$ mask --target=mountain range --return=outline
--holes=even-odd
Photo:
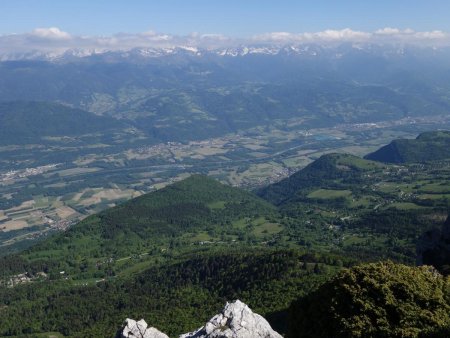
[[[449,89],[450,67],[447,48],[420,48],[412,46],[390,46],[346,44],[328,46],[303,44],[299,45],[240,46],[235,48],[212,50],[186,48],[156,49],[137,49],[96,53],[81,51],[70,51],[58,58],[36,57],[5,58],[0,64],[0,101],[50,101],[85,110],[100,115],[111,116],[137,127],[155,139],[165,141],[186,141],[211,137],[244,130],[256,126],[301,119],[304,128],[326,126],[331,127],[344,123],[362,123],[445,115],[448,111],[450,104],[444,92]]]

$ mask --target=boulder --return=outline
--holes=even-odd
[[[281,335],[273,330],[268,322],[261,316],[253,312],[247,305],[237,299],[235,302],[227,303],[223,310],[218,314],[213,317],[202,327],[196,331],[180,335],[179,338],[282,338]]]
[[[169,338],[167,335],[152,327],[148,327],[147,323],[142,319],[138,321],[131,319],[127,318],[124,323],[124,327],[118,333],[117,337],[122,338]]]

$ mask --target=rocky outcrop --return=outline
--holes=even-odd
[[[124,323],[124,327],[118,333],[117,337],[122,338],[169,338],[167,335],[152,327],[148,327],[147,323],[142,319],[136,322],[135,320],[127,318]]]
[[[231,303],[227,303],[221,312],[213,317],[202,327],[196,331],[180,335],[179,338],[282,338],[282,336],[273,330],[268,322],[261,316],[252,312],[252,310],[241,301],[237,300]],[[131,319],[125,319],[124,328],[120,330],[117,336],[119,338],[168,338],[168,336],[152,327],[148,328],[147,324],[143,319],[137,322]]]
[[[213,317],[201,328],[194,332],[180,335],[179,338],[282,338],[282,336],[273,330],[268,322],[261,316],[252,312],[250,308],[245,304],[238,300],[234,301],[236,302],[227,303],[222,312]]]

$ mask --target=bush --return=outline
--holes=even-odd
[[[321,286],[318,290],[295,302],[291,305],[288,332],[288,337],[406,337],[431,336],[435,333],[446,332],[450,322],[449,288],[450,282],[430,266],[410,267],[390,262],[382,262],[362,265],[344,270],[334,278]]]

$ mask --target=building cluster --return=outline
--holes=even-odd
[[[13,180],[37,175],[42,174],[58,166],[58,164],[48,164],[50,165],[41,166],[34,168],[27,168],[19,170],[11,170],[7,172],[3,173],[0,173],[0,182],[10,181]]]

